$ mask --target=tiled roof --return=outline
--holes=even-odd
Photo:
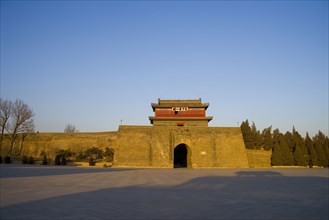
[[[202,104],[201,99],[193,100],[164,100],[158,99],[158,103],[152,103],[151,105],[153,109],[154,112],[155,108],[160,108],[177,107],[199,107],[207,109],[209,105],[209,103],[203,103]]]

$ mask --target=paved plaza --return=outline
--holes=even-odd
[[[328,220],[328,169],[129,169],[107,168],[88,168],[30,165],[7,165],[1,164],[0,169],[1,204],[0,220],[13,219],[106,219],[265,219],[319,219]]]

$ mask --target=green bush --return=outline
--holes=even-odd
[[[27,164],[28,160],[28,158],[24,155],[22,158],[22,164]]]
[[[56,154],[59,155],[66,157],[65,158],[65,162],[67,158],[68,162],[69,161],[71,157],[75,155],[76,154],[69,149],[63,150],[65,149],[61,149],[57,151]]]
[[[103,151],[103,155],[106,159],[106,161],[111,162],[113,162],[114,153],[114,149],[107,147],[106,146],[104,153]]]
[[[10,164],[11,163],[11,159],[10,156],[6,156],[4,160],[5,164]]]
[[[48,164],[48,160],[46,154],[44,154],[42,160],[42,165],[47,165]]]
[[[61,155],[57,155],[55,158],[55,165],[60,165],[61,163]]]
[[[94,159],[90,157],[89,160],[89,166],[95,166],[96,163]]]
[[[34,164],[34,159],[31,155],[28,159],[28,164]]]
[[[66,165],[66,160],[65,156],[61,156],[60,159],[60,165]]]
[[[61,155],[57,155],[55,158],[55,165],[66,165],[66,160],[65,156]]]

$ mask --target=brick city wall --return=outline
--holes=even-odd
[[[116,142],[114,166],[123,167],[173,167],[174,148],[180,144],[186,144],[188,151],[188,167],[196,168],[201,167],[249,167],[247,156],[240,128],[203,127],[188,127],[166,126],[119,126],[118,138]]]
[[[82,151],[91,147],[98,147],[102,148],[109,147],[114,148],[115,151],[113,165],[116,167],[156,167],[173,168],[174,150],[179,144],[185,144],[188,150],[188,156],[187,160],[188,166],[192,168],[211,167],[270,167],[271,151],[245,149],[242,134],[240,128],[236,127],[232,128],[218,127],[198,127],[158,126],[120,126],[118,132],[73,133],[75,134],[57,133],[38,133],[30,135],[25,139],[22,155],[26,155],[35,157],[39,157],[41,151],[45,151],[50,157],[55,157],[55,152],[61,149],[70,149],[75,152]],[[7,147],[10,141],[6,135],[2,152],[7,152]],[[19,148],[20,144],[18,141],[15,145],[15,149]]]
[[[267,151],[263,149],[257,150],[250,149],[246,149],[249,165],[251,168],[258,167],[271,167],[271,159],[272,151]]]

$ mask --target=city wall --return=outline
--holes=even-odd
[[[174,148],[180,144],[185,144],[188,149],[188,167],[194,168],[209,167],[249,167],[247,156],[240,128],[204,127],[188,127],[166,126],[120,126],[119,128],[115,151],[114,166],[123,167],[173,167]]]
[[[267,168],[271,167],[271,160],[272,150],[268,151],[267,151],[263,149],[256,150],[250,149],[246,149],[247,156],[250,168],[263,168],[261,167]]]
[[[245,148],[241,131],[239,127],[233,127],[229,128],[221,127],[188,127],[166,126],[120,126],[118,131],[114,132],[76,133],[71,134],[65,133],[37,133],[28,135],[23,144],[22,155],[39,157],[42,151],[46,152],[49,158],[54,158],[56,153],[60,149],[69,149],[75,152],[82,151],[91,147],[98,147],[102,148],[109,147],[115,149],[113,167],[156,167],[173,168],[174,150],[179,144],[185,144],[188,150],[188,168],[224,167],[232,168],[239,167],[270,167],[270,163],[271,151],[257,150],[249,150]],[[9,144],[9,138],[6,134],[1,155],[5,157]],[[14,152],[20,148],[20,141],[16,141],[14,149]]]

